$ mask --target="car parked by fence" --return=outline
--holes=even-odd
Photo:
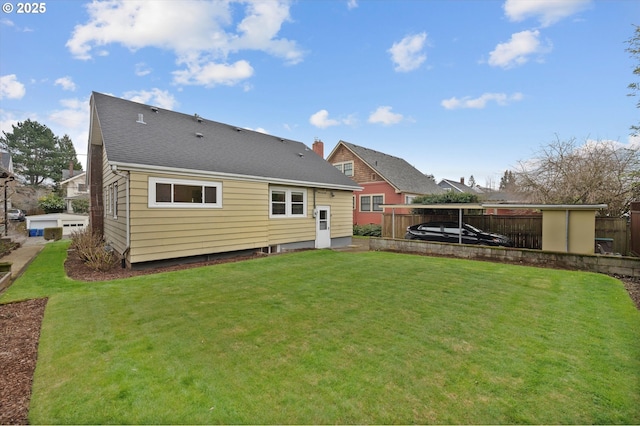
[[[504,235],[486,232],[463,222],[462,227],[456,222],[428,222],[407,227],[407,231],[405,235],[405,239],[410,239],[451,243],[457,243],[481,245],[510,247],[514,246],[513,241]]]

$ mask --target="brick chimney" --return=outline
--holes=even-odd
[[[69,178],[73,177],[74,173],[73,165],[73,161],[70,161],[69,164]]]
[[[322,158],[324,159],[324,146],[323,142],[319,139],[316,138],[312,146],[313,151],[317,154]]]
[[[463,186],[465,183],[465,178],[463,177],[460,178],[460,182]]]

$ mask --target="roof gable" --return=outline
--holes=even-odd
[[[445,192],[438,186],[435,181],[425,175],[403,159],[341,140],[331,153],[328,158],[341,146],[345,147],[358,157],[380,176],[392,185],[398,192],[416,194],[435,194]]]
[[[196,115],[189,115],[126,100],[94,92],[92,96],[92,104],[95,111],[108,163],[149,168],[157,168],[241,176],[302,185],[350,189],[359,189],[357,184],[328,163],[303,143],[257,132],[205,119]]]
[[[465,193],[469,193],[473,194],[482,193],[483,191],[466,185],[460,182],[452,180],[446,179],[442,179],[438,185],[443,188],[448,188],[456,190],[458,192]]]

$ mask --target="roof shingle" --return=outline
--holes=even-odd
[[[288,182],[294,184],[355,190],[359,188],[357,184],[319,156],[303,143],[241,128],[190,115],[142,104],[94,92],[93,97],[108,162],[114,163],[247,176]]]

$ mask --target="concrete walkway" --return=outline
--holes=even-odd
[[[0,281],[0,293],[10,286],[11,283],[16,279],[25,271],[27,267],[43,248],[47,241],[42,237],[28,237],[20,235],[9,235],[14,242],[20,243],[20,247],[14,250],[10,253],[0,258],[0,262],[4,262],[11,263],[11,272],[10,276],[3,277]]]

